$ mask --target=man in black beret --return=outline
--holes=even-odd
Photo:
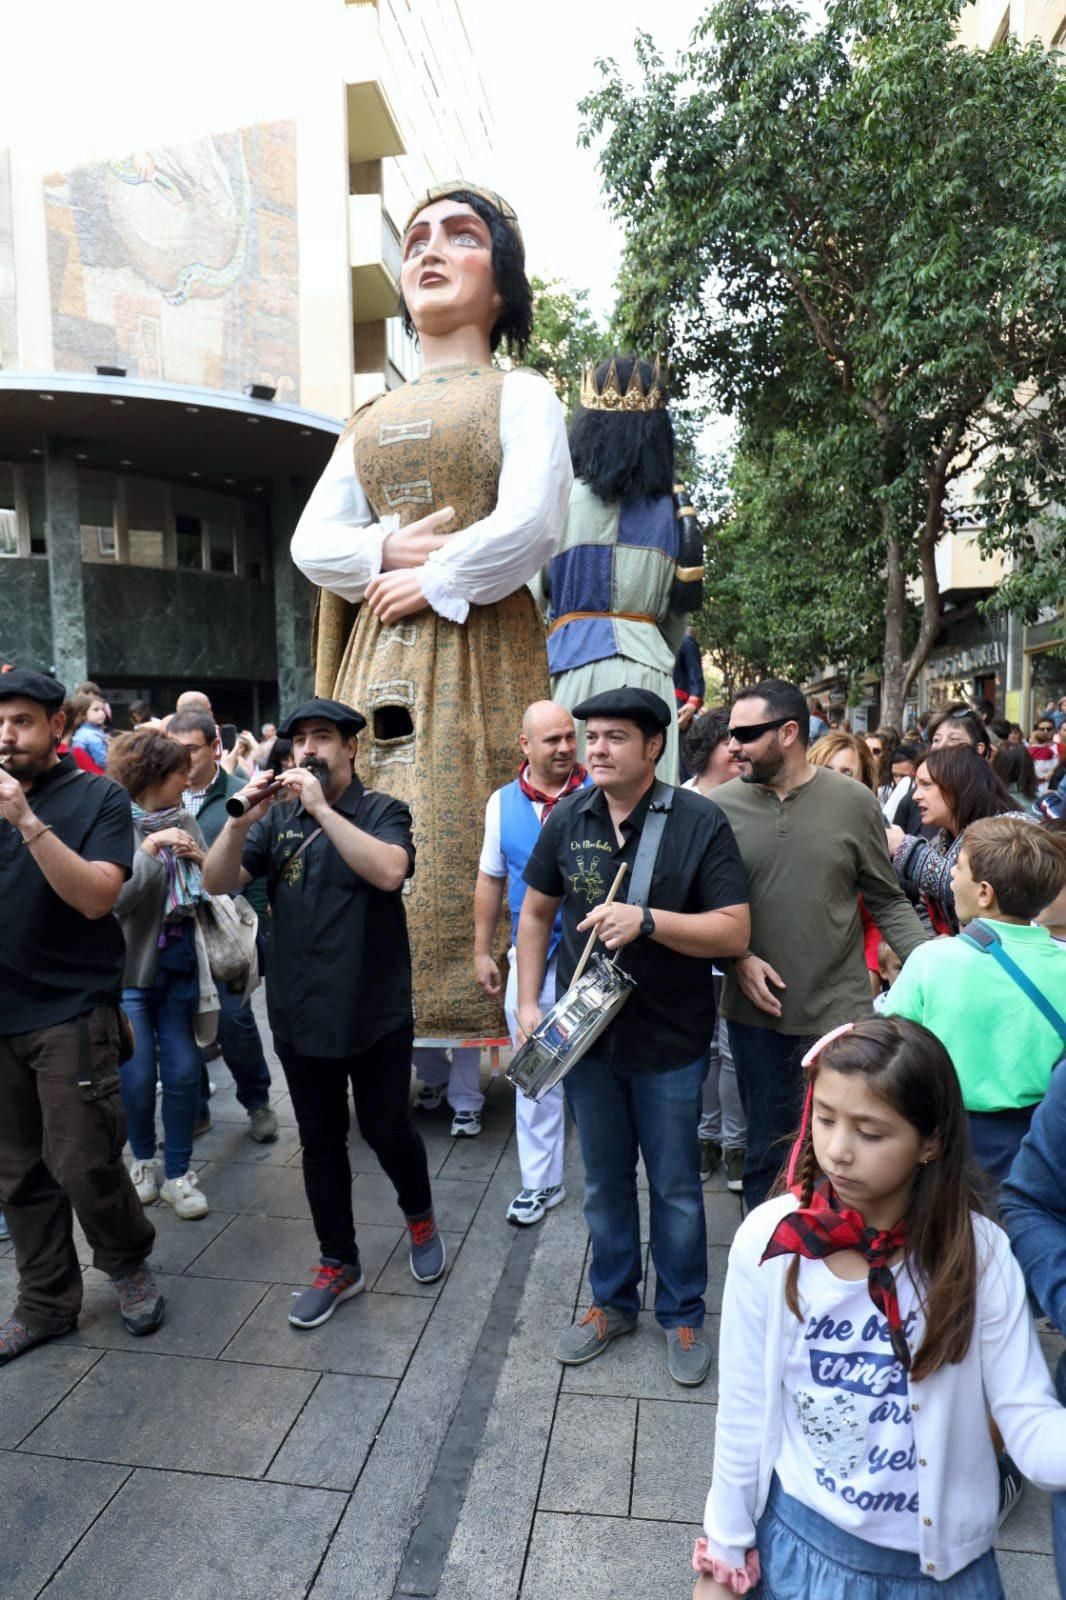
[[[365,1286],[356,1245],[347,1141],[349,1083],[362,1135],[392,1181],[410,1234],[410,1269],[419,1282],[432,1282],[444,1272],[445,1247],[435,1225],[425,1149],[410,1120],[410,1068],[413,1039],[411,964],[402,892],[416,862],[410,813],[405,804],[364,787],[354,773],[358,734],[367,724],[360,713],[342,702],[318,697],[296,708],[278,730],[291,741],[297,766],[278,775],[266,770],[241,791],[249,806],[243,817],[229,819],[206,857],[203,885],[212,893],[234,891],[255,878],[265,878],[273,914],[268,1009],[277,1052],[284,1069],[301,1137],[305,1183],[322,1259],[312,1286],[294,1302],[288,1319],[297,1329],[316,1327]]]
[[[57,755],[64,724],[64,686],[46,674],[18,667],[0,675],[0,901],[8,911],[0,920],[0,1196],[15,1249],[20,1291],[13,1314],[0,1325],[0,1365],[76,1325],[82,1302],[82,1276],[72,1234],[72,1207],[92,1247],[95,1266],[112,1277],[126,1329],[136,1335],[152,1332],[163,1320],[164,1302],[146,1264],[155,1236],[120,1155],[126,1131],[119,1084],[119,1005],[125,952],[123,937],[112,910],[132,864],[133,830],[129,796],[107,777],[84,773],[70,756]]]
[[[613,1338],[636,1328],[642,1262],[635,1170],[638,1148],[644,1158],[650,1188],[651,1248],[657,1279],[655,1315],[666,1335],[668,1370],[677,1383],[697,1386],[709,1371],[710,1351],[703,1338],[707,1268],[706,1233],[699,1168],[698,1125],[707,1046],[715,1023],[712,959],[743,954],[749,937],[748,887],[731,827],[716,806],[698,793],[656,782],[655,771],[671,712],[660,696],[639,687],[603,691],[575,708],[574,716],[586,721],[586,761],[593,786],[559,801],[540,833],[525,870],[527,889],[518,930],[519,1021],[528,1034],[539,1024],[538,996],[554,919],[561,904],[563,931],[557,970],[558,995],[565,993],[590,930],[637,982],[622,1011],[562,1081],[581,1141],[586,1176],[585,1215],[593,1241],[589,1276],[594,1303],[586,1315],[561,1334],[555,1353],[564,1364],[580,1364],[601,1354]],[[661,831],[644,903],[630,904],[633,879],[642,877],[642,837]],[[614,904],[603,903],[622,863],[629,869]]]

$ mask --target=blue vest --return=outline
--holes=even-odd
[[[512,928],[512,942],[516,939],[520,913],[527,887],[523,877],[523,871],[541,831],[541,823],[529,798],[522,793],[519,783],[517,779],[500,790],[500,818],[501,850],[507,866],[508,884],[508,899]],[[562,930],[562,907],[554,921],[547,959],[552,960],[560,942]],[[587,778],[583,787],[587,787],[589,782]]]

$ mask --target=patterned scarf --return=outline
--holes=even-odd
[[[823,1179],[816,1186],[810,1206],[788,1214],[778,1222],[759,1264],[782,1254],[797,1254],[810,1259],[823,1259],[841,1250],[857,1250],[869,1262],[868,1289],[871,1301],[888,1321],[891,1348],[905,1370],[910,1368],[911,1356],[903,1328],[894,1273],[889,1265],[890,1259],[905,1248],[905,1228],[902,1220],[885,1232],[867,1226],[858,1211],[844,1207],[829,1183]],[[797,1184],[791,1190],[799,1199],[802,1191]]]
[[[191,860],[176,856],[171,847],[160,846],[159,854],[167,875],[167,884],[164,914],[164,924],[159,937],[160,949],[167,943],[166,924],[195,913],[196,907],[205,896],[199,865]],[[182,825],[185,815],[181,808],[174,807],[161,811],[147,812],[134,802],[132,808],[135,823],[143,835]]]
[[[567,780],[565,787],[557,794],[549,796],[533,786],[529,778],[529,762],[523,761],[520,767],[518,781],[522,793],[533,802],[542,803],[541,825],[545,822],[556,804],[567,795],[582,787],[587,775],[586,769],[579,763],[575,763]]]

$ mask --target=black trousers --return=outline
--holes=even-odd
[[[103,1007],[82,1018],[29,1033],[0,1037],[0,1200],[14,1245],[20,1288],[15,1314],[34,1332],[63,1332],[76,1322],[82,1301],[82,1277],[72,1235],[72,1206],[93,1249],[93,1265],[111,1276],[135,1268],[148,1258],[155,1236],[121,1158],[127,1125],[119,1091],[117,1019],[114,1009]]]
[[[396,1188],[398,1204],[405,1217],[420,1217],[431,1209],[432,1199],[424,1144],[411,1123],[409,1102],[413,1028],[409,1025],[382,1038],[362,1053],[340,1059],[299,1055],[287,1041],[274,1040],[284,1070],[299,1129],[305,1186],[322,1255],[348,1263],[358,1262],[351,1195],[352,1179],[347,1142],[349,1123],[347,1088],[351,1084],[359,1130]]]

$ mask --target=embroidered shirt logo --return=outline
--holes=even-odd
[[[576,861],[577,871],[567,876],[575,895],[583,898],[590,907],[601,903],[606,894],[606,884],[600,870],[600,862],[596,857],[586,858],[583,854],[579,854]]]

